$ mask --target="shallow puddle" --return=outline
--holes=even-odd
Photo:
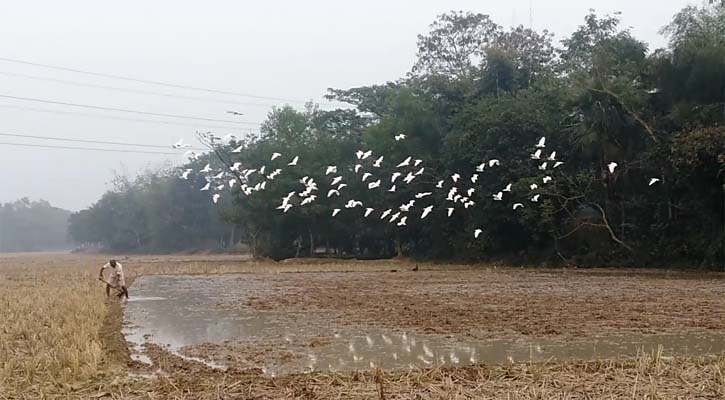
[[[284,359],[269,356],[263,359],[247,357],[248,365],[261,368],[269,374],[326,370],[350,370],[374,367],[390,368],[413,368],[445,365],[461,366],[476,363],[496,363],[528,361],[611,358],[636,355],[640,352],[654,353],[661,346],[663,356],[718,354],[725,352],[725,334],[707,333],[668,335],[632,335],[598,337],[566,342],[545,339],[469,341],[464,338],[397,332],[383,329],[336,325],[329,315],[318,313],[299,314],[255,311],[243,306],[251,296],[262,296],[272,288],[259,279],[249,279],[249,275],[218,275],[214,276],[144,276],[136,279],[131,291],[131,300],[125,305],[124,332],[130,347],[137,348],[147,342],[157,344],[188,360],[199,361],[216,368],[223,368],[223,360],[203,359],[184,354],[184,349],[210,343],[218,344],[228,348],[227,355],[248,352],[263,348],[295,355]]]

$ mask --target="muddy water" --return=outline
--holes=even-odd
[[[272,288],[259,279],[249,279],[244,275],[217,275],[213,276],[144,276],[135,281],[131,293],[132,299],[125,305],[125,334],[133,353],[146,362],[141,345],[148,342],[157,344],[180,356],[219,368],[224,368],[223,361],[190,357],[182,351],[187,348],[210,343],[223,345],[230,352],[248,352],[250,348],[270,348],[291,353],[295,357],[248,361],[250,366],[262,368],[269,374],[323,370],[348,370],[374,367],[393,368],[410,368],[443,365],[461,366],[476,363],[493,363],[549,360],[611,358],[655,351],[662,345],[663,356],[717,354],[725,352],[725,333],[693,333],[677,335],[632,335],[597,337],[565,342],[545,339],[469,341],[462,338],[400,332],[362,326],[340,326],[328,314],[308,312],[301,314],[254,311],[244,306],[251,296],[261,297]]]

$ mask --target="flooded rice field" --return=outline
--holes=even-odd
[[[134,360],[151,365],[150,348],[160,348],[188,361],[203,363],[214,368],[257,368],[269,375],[304,372],[361,370],[373,367],[399,369],[531,361],[614,358],[661,351],[664,356],[719,354],[725,351],[725,331],[722,326],[725,291],[722,279],[682,277],[678,275],[645,275],[614,281],[611,276],[556,272],[434,271],[399,272],[193,275],[162,275],[137,277],[124,311],[124,333]],[[687,296],[695,290],[699,296]],[[664,291],[667,297],[656,297]]]

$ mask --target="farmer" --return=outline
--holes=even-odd
[[[101,267],[99,274],[99,280],[100,280],[106,283],[106,289],[107,297],[110,296],[110,291],[112,287],[119,290],[118,298],[121,299],[124,295],[128,300],[129,296],[126,286],[122,264],[112,259]],[[104,279],[104,271],[110,267],[111,269],[110,278],[108,281]]]

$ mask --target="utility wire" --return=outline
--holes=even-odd
[[[146,119],[123,117],[99,114],[93,114],[74,111],[70,111],[54,110],[21,106],[0,104],[0,108],[7,108],[40,112],[73,115],[78,115],[87,117],[107,119],[130,121],[139,122],[160,124],[195,127],[198,128],[201,126],[205,128],[227,129],[234,130],[240,129],[240,127],[223,126],[215,125],[197,125],[189,123],[170,121]]]
[[[129,146],[136,147],[157,148],[168,149],[172,146],[145,144],[123,142],[103,141],[95,140],[78,139],[70,138],[64,138],[41,136],[21,134],[0,133],[0,136],[26,138],[50,140],[61,141],[84,143],[103,144],[110,145]],[[192,150],[202,150],[206,151],[207,149],[195,147],[185,149]]]
[[[119,87],[93,84],[73,81],[50,78],[38,76],[5,71],[0,71],[0,75],[23,78],[24,79],[39,80],[69,85],[110,90],[137,94],[150,95],[172,98],[177,98],[185,100],[226,104],[238,106],[249,106],[269,108],[273,106],[272,104],[256,103],[244,102],[209,98],[193,96],[189,96],[149,91],[124,88]]]
[[[230,95],[266,100],[281,101],[305,104],[306,100],[278,97],[264,96],[228,91],[219,90],[159,81],[134,78],[118,75],[103,73],[89,71],[72,68],[32,62],[22,60],[0,57],[0,61],[27,65],[82,74],[107,78],[123,80],[181,89],[193,90],[211,93]]]
[[[18,100],[38,102],[68,106],[87,108],[100,110],[120,112],[156,116],[176,118],[205,121],[220,122],[247,125],[261,125],[258,123],[247,122],[198,117],[188,116],[184,115],[172,114],[157,113],[135,110],[105,107],[82,104],[62,102],[43,99],[30,98],[0,94],[0,98],[6,98]]]
[[[35,144],[18,143],[0,142],[0,145],[31,147],[43,148],[62,149],[85,150],[92,151],[111,152],[130,153],[149,154],[178,155],[178,153],[166,152],[150,151],[132,150],[118,149],[96,148],[66,146],[47,145]]]

